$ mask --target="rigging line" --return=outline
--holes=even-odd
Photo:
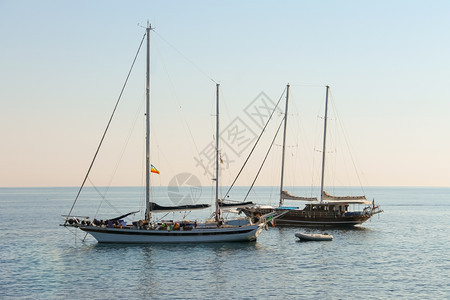
[[[157,31],[153,30],[158,36],[162,40],[174,50],[188,62],[195,68],[203,75],[210,80],[216,84],[218,84],[218,82],[217,82],[210,76],[199,67],[191,60],[188,58],[180,51],[176,48],[159,34]]]
[[[279,126],[272,141],[271,145],[268,150],[262,163],[256,175],[254,180],[251,185],[249,190],[243,201],[245,202],[257,179],[259,175],[270,152],[281,127],[286,117],[287,116],[284,116],[281,121]]]
[[[172,96],[175,100],[178,107],[178,111],[185,126],[185,130],[187,129],[193,143],[197,155],[200,155],[200,152],[196,143],[190,127],[184,114],[183,108],[179,100],[179,96],[176,92],[175,85],[168,71],[163,54],[162,53],[157,44],[155,44],[156,49],[158,54],[162,58],[161,60],[163,68],[170,84],[172,88],[171,90],[172,92]]]
[[[286,88],[285,88],[273,110],[259,136],[250,152],[245,161],[238,174],[229,188],[226,193],[224,198],[226,198],[242,172],[247,163],[249,159],[256,147],[258,143],[270,121],[280,102],[283,98],[284,95],[286,91]]]
[[[227,104],[228,102],[223,91],[224,90],[221,85],[221,88],[219,92],[220,93],[220,97],[221,101],[220,102],[222,105],[224,112],[225,110],[226,116],[227,118],[228,116],[228,120],[226,120],[226,122],[231,123],[232,117],[230,113],[230,110]],[[223,117],[223,113],[221,113],[222,119]]]
[[[84,243],[88,235],[88,233],[86,232],[82,240],[83,244]]]
[[[304,87],[319,87],[321,88],[325,85],[321,84],[320,85],[318,84],[294,84],[290,83],[291,86]]]
[[[95,213],[94,218],[96,218],[97,217],[103,202],[104,201],[105,202],[108,204],[111,209],[116,210],[114,211],[118,214],[122,214],[118,209],[109,202],[106,198],[106,193],[109,191],[107,190],[104,195],[101,193],[93,183],[90,178],[88,178],[90,183],[91,183],[96,192],[99,194],[103,201],[100,202],[96,212]],[[109,190],[109,187],[108,188]]]
[[[75,241],[77,240],[81,240],[79,241],[84,242],[87,234],[87,232],[84,238],[83,239],[79,239],[77,236],[76,231],[76,229],[73,231],[67,227],[65,226],[66,229],[74,235]]]
[[[136,61],[142,45],[146,34],[146,32],[143,36],[131,66],[118,98],[117,100],[111,116],[106,127],[99,144],[95,153],[92,161],[87,172],[78,192],[73,204],[69,212],[68,216],[70,216],[82,190],[89,175],[97,156],[102,145],[104,139],[111,123],[116,110],[120,101],[122,95],[126,86],[131,73],[133,69],[134,65]]]
[[[143,109],[145,102],[141,100],[141,104],[139,105],[134,117],[134,119],[132,123],[127,136],[124,144],[121,150],[119,158],[115,166],[109,182],[107,187],[107,191],[111,187],[112,181],[116,174],[119,167],[120,163],[122,160],[129,143],[133,132],[135,128],[137,121],[139,118],[140,114]]]
[[[290,122],[293,128],[293,132],[298,132],[296,135],[295,133],[293,137],[296,147],[297,147],[296,152],[292,151],[291,155],[293,158],[293,164],[295,168],[290,168],[291,176],[293,178],[292,185],[293,190],[294,188],[294,183],[299,182],[297,179],[299,177],[302,182],[306,182],[305,179],[306,179],[305,172],[295,172],[296,169],[303,169],[305,170],[311,168],[311,164],[309,163],[313,160],[309,156],[309,152],[305,151],[311,143],[305,129],[303,125],[304,113],[299,109],[298,102],[303,103],[305,96],[298,96],[299,101],[290,101],[290,107],[292,107],[291,114],[298,117],[292,119],[296,122]],[[290,98],[296,99],[294,93],[290,93]]]
[[[335,105],[334,101],[331,101],[332,105],[337,116],[338,123],[343,133],[344,139],[346,143],[351,160],[357,177],[361,188],[363,192],[365,195],[365,191],[363,186],[362,183],[359,172],[358,172],[354,157],[353,156],[350,145],[347,132],[346,131],[343,123],[341,120],[340,115]],[[333,96],[330,94],[332,100],[334,100]]]
[[[318,187],[320,187],[321,173],[320,174],[321,162],[321,158],[317,159],[317,152],[321,152],[321,150],[316,150],[321,148],[323,141],[320,137],[323,137],[323,130],[322,126],[323,122],[319,122],[320,119],[322,119],[321,115],[324,108],[324,104],[320,101],[321,105],[317,109],[315,120],[314,133],[312,140],[313,140],[312,146],[313,145],[312,161],[313,165],[312,165],[311,190],[311,194],[314,194],[313,190],[318,186],[314,185],[318,182],[319,183]],[[317,169],[316,167],[317,164]]]

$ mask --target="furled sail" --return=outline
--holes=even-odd
[[[367,201],[366,197],[364,196],[335,196],[331,195],[325,191],[323,191],[322,194],[322,198],[323,200],[334,201],[344,201],[349,203],[353,203],[370,204],[370,201]]]
[[[133,212],[132,212],[122,215],[118,217],[116,217],[105,221],[112,221],[114,222],[124,218],[130,215],[138,213],[140,211],[135,211]]]
[[[201,204],[189,205],[169,206],[162,206],[152,202],[151,205],[151,211],[154,212],[164,212],[183,211],[189,211],[193,210],[204,209],[210,207],[210,205],[208,204]]]
[[[290,194],[286,191],[282,191],[281,196],[282,199],[289,200],[293,200],[310,201],[317,201],[317,198],[315,197],[305,197],[297,196]]]
[[[225,201],[223,200],[219,200],[219,206],[222,208],[231,208],[246,207],[254,205],[254,204],[252,201],[242,202],[233,201],[229,200]]]

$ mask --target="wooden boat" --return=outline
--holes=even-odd
[[[379,207],[368,201],[348,202],[343,200],[331,202],[314,202],[305,204],[304,208],[280,206],[255,206],[242,208],[238,208],[238,211],[242,211],[248,216],[264,215],[273,212],[277,212],[280,216],[275,220],[275,224],[281,226],[317,226],[321,227],[326,226],[341,227],[358,225],[363,223],[370,219],[373,215],[380,212]],[[361,210],[357,210],[358,204],[366,206]],[[352,208],[349,206],[357,206]]]
[[[301,233],[297,233],[294,235],[302,241],[329,241],[333,240],[333,236],[328,234],[329,233],[319,234],[311,234]]]
[[[371,203],[365,196],[334,196],[329,194],[324,190],[325,176],[325,169],[327,125],[328,102],[329,86],[326,86],[326,93],[322,158],[321,182],[320,191],[320,201],[315,197],[304,197],[293,195],[284,190],[283,187],[285,156],[286,132],[288,111],[289,85],[287,85],[286,104],[284,120],[284,129],[281,171],[280,198],[279,206],[250,206],[237,209],[252,218],[257,215],[262,215],[276,211],[281,214],[275,221],[275,225],[296,226],[352,226],[364,223],[374,215],[382,212],[379,206],[375,205],[374,199]],[[303,209],[298,207],[284,207],[284,200],[307,201]],[[360,210],[360,205],[364,206]]]

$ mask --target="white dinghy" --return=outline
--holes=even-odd
[[[319,234],[312,234],[300,233],[296,233],[295,236],[301,240],[299,241],[329,241],[333,240],[333,236],[328,234],[329,233]]]

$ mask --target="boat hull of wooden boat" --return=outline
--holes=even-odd
[[[328,234],[311,234],[301,233],[297,233],[294,235],[302,241],[329,241],[333,240],[333,236]]]
[[[339,214],[332,211],[312,211],[304,209],[294,208],[285,208],[265,207],[261,208],[257,207],[250,207],[239,209],[248,217],[253,218],[258,215],[263,215],[275,211],[279,212],[280,216],[274,220],[276,226],[329,226],[338,227],[353,226],[361,224],[370,219],[373,213],[355,212]]]
[[[100,243],[125,243],[134,244],[169,243],[225,242],[244,242],[255,241],[264,228],[264,224],[251,225],[236,227],[196,228],[189,230],[170,230],[141,229],[127,228],[107,228],[96,226],[81,226],[80,229],[90,234]]]
[[[293,210],[289,210],[283,215],[275,221],[277,225],[282,226],[352,226],[361,224],[365,222],[370,219],[370,215],[357,214],[347,215],[337,215],[332,213],[322,212],[310,212],[298,209]]]

